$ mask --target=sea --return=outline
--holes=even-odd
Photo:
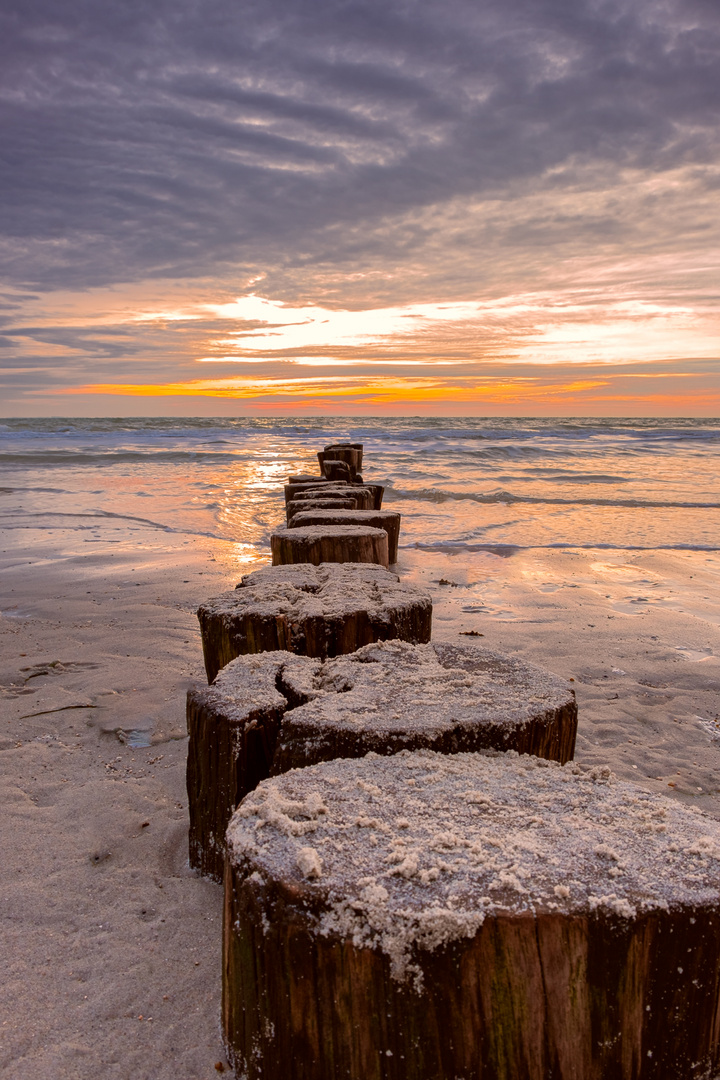
[[[289,473],[318,472],[316,453],[327,443],[347,440],[364,444],[364,478],[385,485],[384,507],[402,512],[399,568],[440,582],[452,566],[466,585],[475,568],[498,566],[498,560],[541,560],[552,551],[591,552],[619,567],[641,552],[694,553],[708,570],[720,570],[720,419],[355,418],[182,418],[0,419],[0,504],[5,555],[39,544],[59,558],[115,544],[156,551],[189,541],[217,547],[240,571],[269,562],[271,532],[284,521],[283,485]],[[489,597],[486,590],[465,605],[499,618],[513,618],[512,598]],[[640,578],[638,588],[616,598],[617,603],[667,602]],[[558,587],[557,573],[546,588]]]

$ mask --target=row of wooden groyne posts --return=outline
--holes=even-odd
[[[227,1052],[239,1078],[297,1080],[701,1080],[718,1074],[720,1031],[720,826],[686,806],[616,779],[608,768],[585,768],[573,762],[578,713],[572,687],[547,671],[477,646],[431,640],[432,598],[388,569],[396,560],[401,515],[381,510],[383,487],[362,479],[362,445],[329,445],[319,455],[322,476],[291,476],[285,489],[287,526],[272,534],[272,566],[247,575],[234,590],[207,602],[198,611],[209,685],[187,694],[190,862],[200,873],[225,883],[221,1019]]]

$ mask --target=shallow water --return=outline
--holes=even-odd
[[[174,533],[232,542],[240,560],[251,562],[268,557],[270,532],[283,518],[282,484],[289,472],[317,469],[314,453],[326,442],[347,439],[365,443],[365,477],[386,484],[385,505],[403,512],[402,546],[429,551],[508,554],[523,549],[554,548],[720,550],[720,423],[712,420],[523,420],[364,418],[351,421],[165,419],[0,421],[0,500],[5,528],[45,532],[70,531],[81,546],[129,540],[154,547]]]

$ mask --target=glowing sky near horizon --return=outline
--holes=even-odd
[[[341,3],[337,0],[207,1],[202,10],[184,0],[117,3],[107,9],[84,0],[12,2],[0,14],[0,87],[6,167],[0,174],[0,234],[5,272],[0,297],[0,413],[5,416],[308,413],[475,413],[587,415],[719,415],[720,401],[718,70],[720,9],[704,0],[442,0]]]

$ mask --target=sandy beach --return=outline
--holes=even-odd
[[[117,552],[64,561],[3,555],[2,669],[0,676],[3,828],[1,906],[7,973],[2,985],[0,1070],[4,1076],[155,1078],[215,1076],[215,1063],[225,1063],[218,1030],[221,889],[195,876],[187,866],[184,703],[188,682],[203,675],[196,603],[228,582],[222,567],[200,550],[182,559],[170,553],[143,559]]]
[[[92,536],[61,528],[3,530],[0,548],[0,774],[3,815],[0,904],[7,973],[0,991],[0,1073],[9,1079],[209,1080],[227,1068],[219,1032],[221,887],[198,878],[188,867],[184,700],[188,686],[204,677],[196,609],[199,603],[233,586],[250,566],[239,562],[238,545],[187,533],[121,534],[114,519],[95,518]],[[720,557],[713,551],[552,550],[428,551],[401,548],[398,573],[433,592],[434,638],[477,643],[531,660],[573,681],[579,703],[578,761],[609,764],[619,776],[720,817]]]

